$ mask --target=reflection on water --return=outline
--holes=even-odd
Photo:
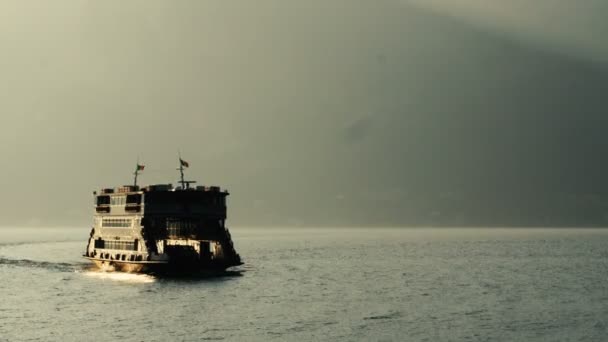
[[[151,275],[143,274],[139,274],[119,272],[111,272],[99,270],[97,271],[86,271],[81,273],[88,277],[101,279],[104,280],[133,283],[154,283],[157,279]]]
[[[143,283],[152,283],[160,280],[167,281],[189,282],[204,281],[218,281],[227,280],[231,278],[243,276],[244,271],[238,270],[234,270],[205,272],[203,271],[194,273],[178,274],[154,274],[132,273],[114,271],[114,267],[104,264],[102,269],[92,266],[85,267],[82,271],[75,271],[88,277],[100,279],[106,279],[124,282]]]
[[[167,282],[175,281],[176,282],[216,282],[229,280],[233,278],[242,277],[245,271],[238,269],[229,269],[231,270],[219,271],[218,270],[212,271],[198,271],[186,273],[171,273],[151,274],[158,279]]]

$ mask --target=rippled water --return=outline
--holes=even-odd
[[[145,275],[91,271],[81,256],[88,234],[88,229],[4,229],[0,230],[0,341],[82,341],[87,340],[156,341],[189,341],[212,340],[243,341],[289,340],[376,341],[605,341],[608,331],[608,230],[571,229],[232,229],[237,249],[247,262],[240,272],[221,277],[196,279],[159,279]]]

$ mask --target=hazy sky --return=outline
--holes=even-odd
[[[607,1],[589,0],[485,1],[481,0],[273,1],[162,1],[8,0],[0,2],[0,145],[2,165],[0,212],[4,224],[50,224],[89,225],[92,208],[91,192],[99,187],[130,183],[137,156],[146,167],[141,183],[176,183],[177,150],[190,162],[189,177],[204,183],[226,186],[231,192],[228,221],[239,225],[423,225],[597,225],[608,224],[608,135],[608,44]]]
[[[560,0],[519,0],[499,1],[477,0],[401,0],[408,4],[413,4],[423,8],[432,10],[441,15],[446,15],[463,20],[467,23],[490,31],[503,32],[519,40],[526,41],[547,48],[556,50],[571,55],[604,62],[608,61],[608,43],[602,38],[608,31],[608,21],[604,19],[608,6],[604,0],[588,0],[582,1]]]

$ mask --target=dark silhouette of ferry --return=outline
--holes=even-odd
[[[179,274],[206,271],[223,271],[230,267],[242,265],[241,258],[234,248],[230,233],[225,224],[227,213],[226,199],[229,193],[216,186],[191,186],[196,182],[184,180],[184,168],[189,167],[188,163],[180,158],[180,162],[181,186],[174,187],[170,184],[160,184],[141,187],[136,184],[139,172],[144,170],[144,166],[137,164],[134,185],[128,185],[115,188],[106,188],[94,193],[95,202],[94,221],[84,256],[101,269],[134,272]]]

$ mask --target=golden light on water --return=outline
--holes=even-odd
[[[122,282],[135,283],[152,283],[156,281],[156,278],[152,276],[143,274],[138,274],[118,272],[92,271],[87,271],[82,274],[88,277],[106,280]]]

